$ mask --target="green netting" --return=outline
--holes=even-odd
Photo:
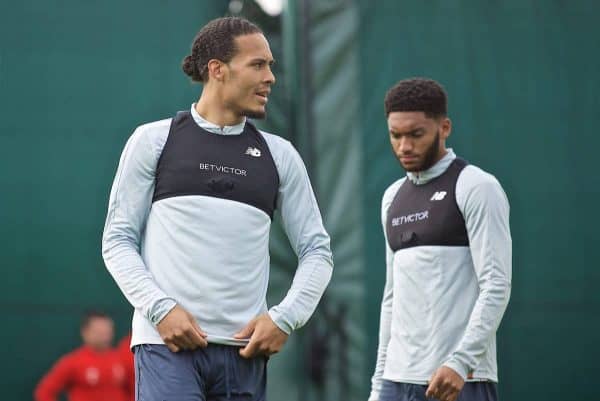
[[[364,287],[362,282],[363,246],[360,226],[362,210],[358,197],[361,177],[357,172],[361,163],[358,88],[354,83],[358,80],[357,40],[358,18],[357,9],[351,1],[305,2],[289,2],[284,16],[283,35],[284,79],[279,79],[275,92],[283,90],[287,105],[286,134],[295,144],[306,162],[324,219],[325,224],[332,238],[335,266],[332,282],[315,314],[307,326],[292,335],[283,352],[271,359],[269,373],[269,396],[275,400],[351,400],[364,398],[364,386],[361,380],[365,376],[364,355],[365,344],[364,329]],[[279,227],[275,225],[271,241],[273,261],[269,301],[277,302],[290,285],[296,262]]]
[[[3,314],[0,357],[11,367],[2,370],[2,398],[8,400],[30,400],[35,383],[57,358],[79,343],[79,315],[88,308],[102,308],[115,316],[119,336],[129,330],[131,309],[104,268],[99,249],[110,187],[123,145],[137,124],[171,116],[174,111],[187,108],[199,93],[199,87],[191,85],[180,69],[180,63],[200,25],[226,12],[223,1],[181,1],[176,4],[153,0],[126,2],[34,1],[4,2],[0,14],[0,166],[0,240],[3,254],[0,298]]]
[[[280,67],[264,128],[292,140],[306,159],[332,244],[336,266],[332,282],[311,323],[291,337],[283,352],[269,361],[269,395],[271,400],[365,400],[374,363],[383,275],[383,241],[379,220],[379,204],[383,189],[403,173],[390,152],[381,102],[387,88],[401,78],[423,74],[439,80],[448,88],[454,131],[449,143],[463,157],[497,175],[511,199],[514,248],[514,279],[512,300],[498,336],[501,400],[594,399],[592,382],[596,372],[599,295],[595,288],[600,278],[592,250],[596,239],[598,179],[593,171],[594,130],[599,120],[599,30],[596,20],[600,7],[593,1],[559,2],[510,1],[501,3],[338,0],[288,0],[281,37],[276,28],[264,25]],[[143,122],[169,117],[174,110],[187,108],[201,91],[180,72],[179,63],[198,27],[225,12],[227,1],[187,2],[149,2],[86,4],[70,1],[44,3],[27,1],[4,6],[0,18],[0,181],[0,237],[4,253],[0,302],[5,311],[1,340],[8,345],[0,355],[12,365],[4,374],[6,399],[27,400],[38,377],[56,358],[77,343],[79,314],[88,307],[102,307],[116,316],[119,335],[129,328],[130,308],[104,269],[100,254],[100,240],[109,189],[121,148],[134,127]],[[289,287],[297,262],[276,219],[271,238],[272,264],[269,305],[279,301]],[[309,11],[308,25],[304,26],[303,12]]]
[[[372,266],[380,266],[381,274],[367,274],[369,293],[378,293],[383,285],[383,242],[377,206],[385,187],[403,174],[390,152],[382,104],[384,93],[395,81],[412,76],[428,76],[443,82],[449,94],[449,111],[455,127],[448,143],[462,156],[496,175],[506,189],[511,205],[511,224],[514,248],[514,266],[512,299],[498,335],[498,351],[501,400],[537,400],[592,399],[596,397],[592,381],[598,371],[595,361],[599,353],[595,344],[600,323],[598,316],[600,297],[596,287],[600,277],[592,250],[600,214],[597,207],[598,179],[593,172],[594,151],[599,142],[593,132],[598,122],[600,58],[597,51],[600,33],[596,20],[600,7],[597,2],[517,1],[490,3],[448,1],[361,1],[360,36],[362,130],[364,149],[364,201],[367,259]],[[379,297],[368,297],[369,366],[374,366]]]
[[[332,238],[335,266],[332,281],[316,317],[320,330],[309,331],[313,345],[313,390],[311,400],[354,400],[365,399],[363,379],[367,373],[364,356],[366,343],[364,327],[364,306],[365,288],[362,280],[364,265],[364,246],[361,226],[363,220],[359,194],[362,187],[362,177],[358,173],[362,160],[360,130],[360,102],[359,89],[355,84],[359,79],[358,61],[359,51],[357,46],[359,14],[353,1],[339,1],[311,2],[310,38],[311,42],[312,94],[310,101],[312,107],[314,155],[313,160],[320,204],[326,226]],[[319,388],[315,369],[324,375],[323,383]],[[322,350],[314,344],[325,346],[327,358],[321,355]]]

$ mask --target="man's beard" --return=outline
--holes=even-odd
[[[241,115],[245,117],[251,118],[255,120],[261,120],[267,116],[267,110],[265,107],[264,111],[250,110],[242,110]]]
[[[423,160],[420,165],[409,169],[405,168],[406,171],[415,172],[421,172],[427,170],[431,167],[438,161],[439,151],[440,133],[438,129],[434,141],[426,151],[423,157]]]
[[[253,119],[264,119],[266,116],[266,111],[260,111],[246,110],[242,112],[242,115],[248,118]]]

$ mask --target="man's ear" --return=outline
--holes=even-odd
[[[440,134],[441,138],[445,140],[446,139],[450,136],[452,128],[452,124],[450,119],[447,117],[443,117],[440,123]]]
[[[217,81],[223,81],[227,68],[226,64],[219,60],[215,59],[211,59],[208,63],[208,73],[209,77]]]

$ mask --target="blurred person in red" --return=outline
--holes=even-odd
[[[63,391],[67,393],[69,401],[129,401],[128,396],[127,373],[125,364],[121,355],[116,349],[112,348],[112,343],[114,336],[114,324],[111,318],[106,314],[94,311],[85,314],[81,323],[81,335],[83,342],[83,346],[61,357],[39,383],[34,392],[35,401],[56,401]]]
[[[130,333],[120,340],[117,346],[117,350],[118,350],[121,356],[126,372],[127,385],[128,397],[130,401],[135,401],[135,376],[134,359],[134,355],[131,349],[131,344],[132,334]]]

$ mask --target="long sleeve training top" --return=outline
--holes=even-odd
[[[450,148],[447,154],[426,172],[412,173],[392,184],[384,193],[381,210],[382,223],[386,237],[386,279],[381,309],[378,353],[369,401],[378,401],[383,379],[398,382],[426,384],[436,369],[443,365],[450,367],[465,379],[472,381],[490,380],[497,382],[496,344],[495,335],[508,302],[510,294],[512,269],[512,249],[509,225],[509,205],[505,194],[497,180],[491,175],[472,165],[467,165],[459,174],[455,185],[455,203],[464,219],[468,246],[414,246],[392,251],[385,224],[400,225],[408,221],[422,220],[423,224],[434,224],[431,230],[442,229],[429,210],[431,204],[444,199],[446,191],[435,190],[423,204],[416,206],[415,213],[397,217],[388,215],[389,208],[406,179],[419,187],[442,175],[457,157]]]
[[[267,311],[266,295],[270,265],[268,244],[271,219],[263,210],[242,202],[203,195],[173,196],[153,201],[157,166],[169,134],[171,118],[139,126],[128,141],[122,154],[111,191],[102,244],[103,257],[107,268],[126,297],[135,308],[132,326],[132,346],[145,343],[163,344],[155,326],[176,304],[180,304],[196,318],[200,326],[208,335],[208,342],[227,344],[239,343],[231,337],[256,316]],[[279,180],[276,205],[280,211],[284,228],[298,259],[298,265],[291,287],[283,300],[268,310],[270,316],[278,327],[288,334],[306,323],[313,312],[330,279],[333,267],[329,236],[325,230],[304,164],[293,146],[281,137],[261,132],[275,165]],[[221,135],[225,144],[228,136],[243,135],[246,121],[234,126],[220,127],[203,119],[192,106],[190,112],[194,122],[201,128],[198,135]],[[198,166],[204,173],[217,170],[244,178],[246,171],[236,168],[236,160],[220,160],[221,153],[217,150]],[[264,157],[265,149],[247,148],[240,151],[239,158]]]

